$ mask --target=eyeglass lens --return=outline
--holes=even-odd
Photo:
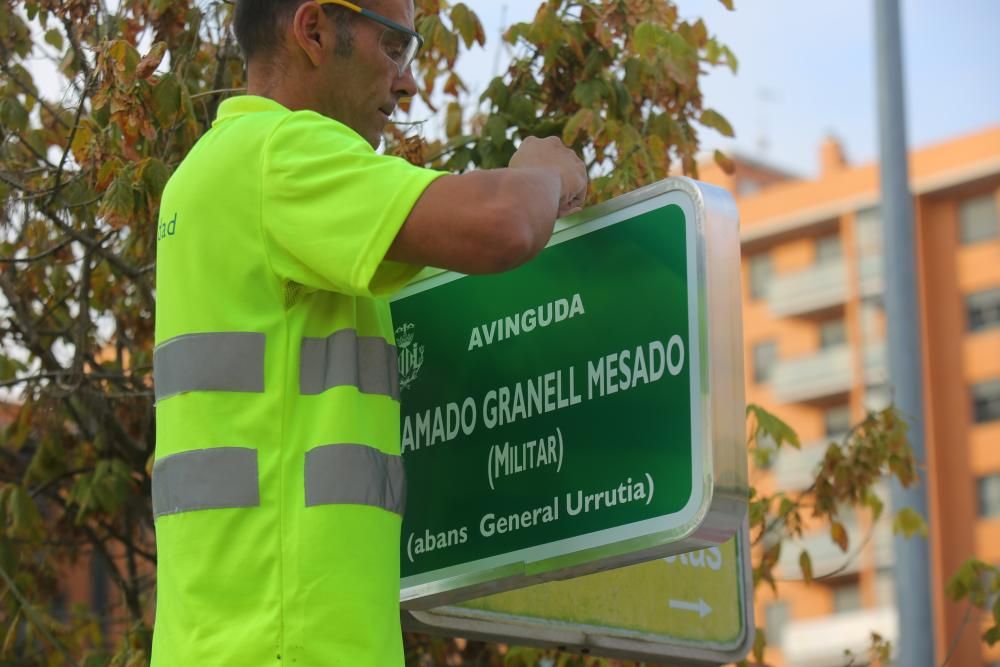
[[[384,31],[379,42],[380,49],[387,57],[395,63],[401,76],[408,69],[419,47],[418,39],[410,35],[391,28]]]

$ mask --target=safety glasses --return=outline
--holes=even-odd
[[[423,39],[417,32],[382,16],[346,0],[316,0],[321,5],[333,5],[342,7],[359,14],[385,27],[379,41],[380,50],[397,66],[399,76],[403,76],[409,68],[418,51],[423,45]]]

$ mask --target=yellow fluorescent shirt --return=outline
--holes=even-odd
[[[223,102],[215,123],[178,168],[164,191],[158,230],[155,373],[157,432],[153,498],[158,550],[158,587],[152,665],[213,665],[383,666],[403,664],[398,612],[399,534],[405,489],[399,453],[398,374],[392,324],[385,297],[404,285],[418,268],[385,260],[386,252],[418,198],[439,174],[374,152],[364,139],[342,124],[309,111],[292,112],[272,100],[247,95]]]

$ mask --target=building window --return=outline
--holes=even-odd
[[[764,627],[768,645],[775,647],[780,647],[782,640],[784,631],[790,619],[790,613],[788,602],[777,601],[768,604],[765,608],[765,622]]]
[[[754,345],[752,353],[753,355],[753,374],[754,382],[758,384],[764,383],[769,381],[772,375],[774,367],[778,359],[777,343],[774,341],[766,341]]]
[[[846,327],[843,319],[838,319],[825,322],[820,325],[820,346],[824,349],[840,346],[847,343]]]
[[[859,211],[856,217],[856,235],[859,253],[862,257],[875,256],[880,256],[882,251],[882,226],[880,210],[876,207]]]
[[[840,261],[842,257],[842,248],[839,235],[833,234],[816,239],[815,247],[816,253],[816,263],[821,264],[831,263]]]
[[[833,608],[834,613],[847,613],[860,610],[862,606],[861,592],[859,583],[855,581],[834,586],[832,590]]]
[[[968,327],[969,332],[982,331],[1000,326],[1000,287],[970,294],[966,296],[966,307]]]
[[[755,300],[759,299],[766,298],[769,288],[772,276],[772,265],[770,255],[766,254],[758,254],[750,257],[748,261],[749,289],[750,297]]]
[[[845,404],[825,409],[824,416],[825,434],[829,437],[840,436],[848,432],[851,427],[851,415],[849,405]]]
[[[982,423],[1000,420],[1000,378],[973,385],[971,389],[973,404],[973,417],[975,423]]]
[[[994,194],[988,194],[964,200],[959,203],[959,210],[958,214],[960,242],[964,244],[971,244],[997,238],[1000,234],[1000,222],[998,222],[998,215],[996,198]]]
[[[978,509],[980,517],[987,518],[1000,516],[1000,473],[978,478],[977,485],[979,506]]]

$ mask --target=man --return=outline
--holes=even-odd
[[[416,93],[410,62],[420,43],[414,25],[412,0],[371,0],[362,7],[343,0],[238,0],[234,28],[248,63],[248,95],[223,101],[215,123],[173,175],[163,196],[158,247],[155,371],[157,443],[152,492],[159,553],[157,610],[152,659],[154,667],[273,665],[379,667],[403,664],[398,612],[399,536],[405,491],[399,451],[399,386],[391,320],[385,297],[402,287],[425,264],[474,274],[506,270],[525,262],[545,246],[556,218],[581,206],[586,190],[585,167],[558,139],[525,140],[507,169],[448,176],[374,152],[399,99]]]

